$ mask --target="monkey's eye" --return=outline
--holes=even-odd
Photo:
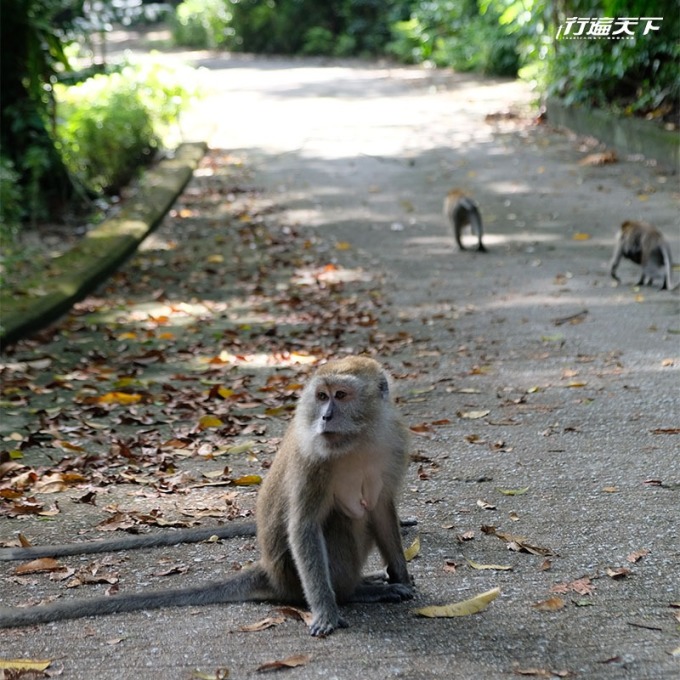
[[[318,392],[316,396],[318,401],[323,402],[327,401],[329,399],[328,395],[324,392]]]
[[[347,393],[341,390],[337,390],[334,396],[336,400],[343,400],[347,395]]]

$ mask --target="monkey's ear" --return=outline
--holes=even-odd
[[[384,376],[382,376],[379,383],[379,389],[381,398],[386,399],[389,397],[389,384],[387,378]]]

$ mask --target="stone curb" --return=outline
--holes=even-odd
[[[546,103],[548,119],[551,124],[568,128],[580,134],[592,136],[626,154],[639,154],[655,160],[667,170],[677,174],[680,169],[680,132],[666,130],[653,122],[629,118],[622,118],[607,112],[580,107],[572,107],[557,99],[548,99]]]
[[[144,239],[160,222],[190,179],[198,163],[207,150],[207,144],[200,142],[181,144],[172,158],[165,159],[142,177],[137,191],[126,203],[118,215],[107,220],[92,230],[73,248],[52,261],[40,275],[26,281],[25,291],[48,289],[44,295],[34,293],[18,296],[0,291],[0,342],[3,347],[48,324],[70,309],[73,304],[84,297],[121,265],[136,249]]]

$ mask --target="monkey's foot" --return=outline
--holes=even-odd
[[[348,623],[342,617],[336,616],[316,615],[309,627],[311,635],[317,637],[323,637],[328,635],[338,628],[348,628]]]
[[[359,585],[348,602],[361,603],[389,602],[395,603],[414,598],[414,590],[412,586],[402,583],[372,584],[364,583]]]

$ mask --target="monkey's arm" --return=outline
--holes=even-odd
[[[212,527],[202,527],[174,530],[167,530],[150,534],[133,536],[127,536],[119,538],[51,546],[36,546],[25,548],[0,548],[0,561],[28,560],[44,557],[58,557],[74,555],[110,552],[200,542],[214,536],[226,538],[254,536],[256,532],[254,522],[234,522],[222,526]]]
[[[317,508],[297,508],[297,512],[293,511],[289,523],[289,541],[295,564],[303,589],[306,601],[313,615],[310,631],[313,636],[326,636],[339,627],[343,627],[347,625],[340,616],[335,594],[332,587],[327,548],[321,525],[316,516]]]
[[[371,526],[379,552],[386,564],[388,579],[390,583],[397,583],[411,586],[412,582],[408,571],[401,538],[400,524],[393,499],[384,498],[373,512],[371,516]]]

